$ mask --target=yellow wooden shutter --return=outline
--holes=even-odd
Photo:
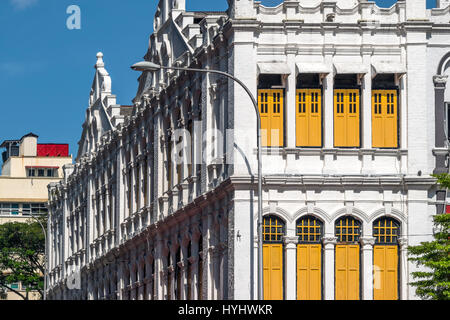
[[[275,90],[258,90],[258,103],[261,116],[261,125],[262,147],[279,147],[284,145],[284,104],[283,89],[277,89]]]
[[[359,245],[337,245],[335,253],[335,300],[359,300],[359,295],[360,282],[359,277]]]
[[[360,104],[359,89],[337,89],[334,94],[334,119],[335,147],[360,147]]]
[[[308,104],[307,100],[308,100],[307,90],[297,90],[297,99],[296,122],[296,136],[297,146],[308,146],[309,142],[309,137],[308,114]]]
[[[398,148],[398,121],[397,123],[398,115],[398,111],[397,94],[396,90],[386,91],[386,106],[387,104],[385,119],[385,148]]]
[[[396,90],[374,90],[372,93],[372,146],[376,148],[394,148],[398,147],[398,101]]]
[[[284,145],[284,121],[283,112],[284,114],[283,107],[283,90],[271,90],[272,99],[271,118],[271,145],[269,146],[276,147],[280,147]]]
[[[302,89],[297,91],[296,128],[297,147],[320,147],[322,144],[322,104],[321,89]]]
[[[270,124],[269,101],[269,90],[259,90],[258,93],[258,98],[259,96],[258,102],[261,120],[261,132],[262,146],[266,146],[264,147],[270,146],[270,138],[269,134],[270,130]]]
[[[283,300],[283,248],[282,244],[264,244],[263,247],[263,266],[264,272],[263,276],[264,286],[264,300]]]
[[[379,245],[374,247],[374,300],[398,300],[398,246],[383,246]]]
[[[302,244],[297,246],[297,300],[321,300],[321,245],[317,244],[312,245]]]
[[[359,90],[348,90],[347,98],[348,100],[347,126],[347,147],[360,147],[360,105]]]
[[[346,118],[345,98],[345,94],[344,90],[335,90],[334,97],[334,131],[335,147],[342,147],[347,145],[346,136],[347,129]]]

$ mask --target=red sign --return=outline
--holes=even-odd
[[[69,155],[69,145],[67,144],[38,144],[37,147],[37,156],[40,157],[68,157]]]

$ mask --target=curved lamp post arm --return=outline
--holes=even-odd
[[[263,243],[262,226],[263,222],[262,211],[262,162],[261,139],[261,118],[258,104],[252,93],[246,85],[240,80],[228,73],[216,70],[176,67],[170,67],[158,65],[148,61],[145,61],[134,64],[131,68],[134,70],[144,72],[154,72],[160,69],[186,71],[191,72],[210,73],[220,75],[228,78],[236,82],[244,89],[251,100],[254,107],[257,118],[257,150],[258,172],[258,219],[257,223],[258,243],[258,300],[263,300],[264,295],[263,290]]]

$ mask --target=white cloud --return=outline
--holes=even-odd
[[[11,3],[14,8],[18,10],[23,10],[29,7],[30,7],[38,2],[38,0],[10,0]]]

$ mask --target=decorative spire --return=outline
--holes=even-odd
[[[104,68],[103,54],[102,52],[98,52],[96,56],[97,56],[97,61],[95,67],[96,69],[100,68]]]

